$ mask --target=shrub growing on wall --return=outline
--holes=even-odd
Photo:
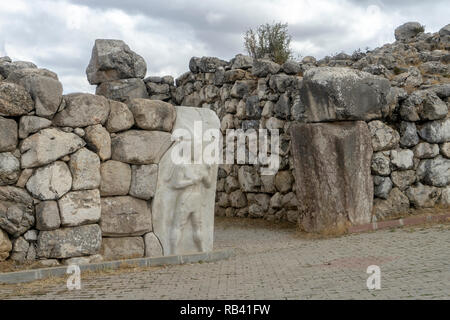
[[[280,64],[284,63],[289,58],[293,55],[290,46],[291,37],[288,33],[288,24],[279,22],[270,24],[268,23],[260,25],[257,29],[251,29],[247,30],[244,36],[244,45],[249,55],[256,59],[269,57],[272,60]]]

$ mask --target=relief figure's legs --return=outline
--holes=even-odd
[[[204,252],[205,251],[204,244],[202,222],[201,200],[199,199],[194,211],[191,216],[193,232],[193,240],[197,247],[200,252]]]
[[[171,249],[171,254],[177,254],[178,249],[180,240],[181,240],[182,232],[186,224],[191,213],[191,211],[186,208],[181,207],[176,209],[174,216],[174,220],[172,226],[170,241]]]

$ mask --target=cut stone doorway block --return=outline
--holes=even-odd
[[[152,205],[153,231],[160,241],[165,255],[181,254],[212,251],[213,247],[214,213],[216,186],[218,168],[217,164],[208,165],[204,164],[174,164],[171,156],[173,149],[178,147],[176,141],[160,160],[156,192]],[[203,134],[208,129],[220,129],[220,121],[214,112],[205,108],[180,107],[176,107],[177,115],[174,130],[183,129],[188,130],[193,138],[194,122],[201,121]],[[211,143],[203,140],[202,151]]]
[[[373,204],[373,183],[371,173],[372,144],[367,125],[364,121],[350,122],[323,123],[311,124],[296,124],[291,128],[292,144],[292,153],[294,161],[294,173],[297,186],[296,190],[300,213],[299,224],[308,232],[329,232],[343,230],[350,224],[356,225],[370,222]]]

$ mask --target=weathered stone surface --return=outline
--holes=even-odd
[[[297,74],[302,71],[301,65],[299,62],[292,60],[287,60],[282,66],[283,71],[287,74],[291,74],[293,75]]]
[[[87,143],[87,147],[91,150],[97,153],[101,160],[105,161],[111,158],[111,138],[108,132],[102,125],[98,124],[93,126],[87,127],[85,131],[85,139]]]
[[[419,134],[421,138],[430,143],[444,143],[450,141],[450,118],[445,119],[433,121],[425,123],[419,130]]]
[[[101,164],[101,178],[100,191],[102,196],[110,196],[127,195],[130,189],[131,181],[131,168],[128,164],[118,161],[110,160]]]
[[[254,61],[252,69],[252,75],[256,76],[257,77],[264,77],[270,74],[276,74],[281,68],[281,66],[274,62],[270,60],[260,59],[258,59]]]
[[[61,221],[59,212],[58,203],[55,201],[43,201],[36,205],[35,209],[36,213],[36,229],[43,231],[48,231],[57,229],[61,226]]]
[[[101,254],[105,260],[116,260],[125,259],[140,258],[144,256],[145,249],[144,240],[142,237],[125,237],[121,238],[103,238],[101,250]]]
[[[170,133],[158,131],[150,131],[131,130],[119,134],[112,139],[112,159],[123,162],[133,164],[157,164],[164,153],[168,150],[172,143]]]
[[[375,176],[373,177],[374,185],[374,193],[376,197],[384,199],[388,199],[387,198],[391,190],[393,185],[391,180],[389,177]]]
[[[0,153],[0,186],[4,185],[8,185],[15,184],[19,177],[20,173],[20,163],[18,159],[9,152]]]
[[[85,93],[72,93],[64,96],[66,107],[60,112],[55,115],[53,122],[55,125],[63,127],[84,127],[99,124],[104,124],[108,118],[110,108],[108,100],[101,96]]]
[[[372,153],[372,148],[369,131],[365,123],[360,121],[329,124],[296,124],[291,127],[292,151],[294,161],[296,188],[300,214],[302,217],[301,224],[306,231],[319,232],[331,229],[340,229],[345,227],[348,223],[361,224],[370,222],[373,200],[373,182],[370,172]]]
[[[294,178],[291,173],[290,171],[279,171],[275,176],[275,178],[274,183],[277,190],[283,194],[288,192],[292,187],[292,183],[294,182]]]
[[[72,174],[72,190],[84,190],[95,189],[99,187],[101,179],[100,170],[100,160],[98,156],[94,153],[85,148],[83,148],[71,155],[69,163],[69,167]]]
[[[441,154],[445,156],[446,158],[450,158],[450,142],[446,142],[448,143],[444,143],[440,145],[440,150]]]
[[[131,167],[132,171],[131,176],[131,180],[130,195],[134,197],[146,200],[150,200],[154,195],[156,191],[156,187],[158,174],[158,166],[154,164],[149,165],[132,165]]]
[[[10,259],[17,262],[22,263],[26,261],[27,259],[27,254],[30,247],[30,244],[22,237],[18,237],[11,242],[13,246]]]
[[[398,41],[407,41],[412,39],[413,38],[421,32],[423,32],[421,23],[415,22],[408,22],[403,24],[395,29],[395,39]]]
[[[238,171],[238,179],[241,189],[245,192],[254,192],[258,191],[261,185],[260,177],[259,176],[257,172],[257,169],[253,166],[240,166],[239,170]]]
[[[439,154],[439,145],[437,144],[431,144],[424,142],[420,143],[414,147],[414,155],[415,157],[420,159],[433,158]]]
[[[387,97],[390,87],[389,81],[387,79],[364,72],[347,68],[318,67],[320,68],[312,68],[306,71],[303,78],[303,85],[299,91],[305,103],[307,121],[312,122],[342,120],[370,120],[381,118],[383,109],[387,107]]]
[[[371,169],[373,174],[383,176],[387,176],[391,173],[390,164],[390,151],[381,151],[383,152],[378,152],[374,153],[372,158]]]
[[[8,258],[10,253],[12,249],[12,244],[6,232],[0,229],[0,262],[5,260]]]
[[[163,251],[160,243],[159,240],[153,232],[151,232],[144,235],[145,253],[145,257],[156,257],[163,256]]]
[[[106,128],[109,132],[113,133],[130,129],[135,123],[134,118],[132,113],[129,109],[127,105],[121,102],[110,100],[110,113],[106,124]]]
[[[390,193],[386,200],[380,199],[375,199],[374,201],[373,216],[375,221],[387,220],[401,214],[408,212],[410,206],[408,197],[401,191],[397,188],[393,188]]]
[[[398,149],[394,150],[391,150],[391,163],[393,168],[397,170],[405,170],[412,169],[414,165],[414,155],[413,151],[412,151],[408,149]]]
[[[48,70],[44,69],[29,68],[27,69],[22,69],[9,75],[8,81],[14,82],[23,86],[31,96],[34,101],[34,105],[36,110],[36,115],[47,118],[51,118],[58,110],[62,102],[63,86],[55,74]]]
[[[101,211],[100,192],[97,190],[88,190],[84,191],[73,191],[68,193],[58,200],[58,204],[61,220],[61,225],[64,227],[72,227],[96,222],[100,219]]]
[[[419,165],[417,169],[417,176],[420,181],[428,185],[439,187],[444,187],[450,184],[450,159],[446,159],[440,155],[433,159],[422,160]]]
[[[69,191],[72,185],[72,177],[69,169],[65,162],[57,161],[50,164],[35,170],[35,171],[28,181],[26,185],[27,190],[36,198],[43,200],[57,200]]]
[[[87,77],[90,84],[98,84],[104,82],[115,80],[131,78],[144,78],[147,70],[146,64],[143,58],[131,50],[122,40],[104,39],[96,39],[92,52],[91,59],[86,70]]]
[[[247,200],[244,193],[240,190],[235,190],[229,194],[230,203],[232,207],[237,208],[242,208],[246,206],[247,204]]]
[[[0,229],[2,229],[12,236],[17,237],[24,233],[33,226],[35,221],[33,209],[33,200],[29,194],[23,189],[10,186],[0,187]]]
[[[28,230],[23,236],[25,240],[30,241],[37,241],[38,233],[38,231],[36,230]]]
[[[399,112],[402,119],[409,121],[430,120],[435,120],[445,118],[446,114],[447,116],[448,109],[447,105],[438,97],[434,91],[430,90],[419,90],[412,93],[402,104]]]
[[[446,207],[450,206],[450,187],[446,187],[441,190],[441,196],[439,200],[439,203],[444,206]]]
[[[28,180],[31,176],[34,170],[32,169],[25,169],[21,171],[19,178],[16,184],[16,187],[23,188],[25,188],[25,186]]]
[[[14,151],[16,149],[18,141],[17,124],[13,119],[7,119],[0,116],[0,152]]]
[[[120,237],[144,235],[142,234],[152,231],[152,218],[150,204],[146,201],[128,196],[120,196],[118,197],[107,197],[101,199],[101,204],[102,212],[100,224],[103,236]]]
[[[406,170],[404,171],[396,171],[392,172],[391,177],[391,179],[395,187],[399,188],[401,191],[405,190],[408,186],[412,185],[416,180],[415,170]]]
[[[419,137],[417,133],[417,129],[415,124],[412,122],[406,122],[404,121],[400,123],[400,146],[405,147],[412,147],[418,144],[419,142]]]
[[[47,128],[25,139],[20,146],[20,150],[22,154],[21,163],[22,168],[30,168],[45,165],[76,151],[84,146],[85,142],[75,134],[64,132],[55,128]]]
[[[417,184],[408,188],[405,192],[411,203],[414,207],[419,208],[430,208],[434,207],[441,194],[440,189],[433,187],[422,185],[421,183],[417,183]]]
[[[174,106],[168,103],[161,101],[157,100],[139,99],[134,99],[129,102],[129,107],[134,116],[134,118],[138,127],[145,130],[154,130],[171,132],[173,126],[176,118],[176,112]]]
[[[133,99],[138,98],[148,98],[148,94],[146,86],[142,79],[133,78],[129,79],[117,80],[108,82],[104,82],[97,87],[96,91],[96,95],[100,95],[110,99],[122,102],[127,102]]]
[[[35,133],[42,129],[48,128],[52,125],[51,121],[45,118],[34,116],[23,116],[20,118],[19,127],[19,138],[22,139],[28,138],[29,134]]]
[[[26,114],[34,109],[34,105],[33,101],[27,91],[21,86],[13,83],[0,81],[0,116],[18,116]]]
[[[192,57],[189,62],[189,68],[191,72],[196,73],[202,72],[203,73],[214,73],[219,67],[223,67],[227,65],[227,62],[223,60],[219,59],[215,57],[202,57],[200,58],[196,57]]]
[[[154,232],[160,241],[165,255],[199,252],[210,252],[213,247],[213,226],[218,165],[214,163],[210,165],[204,162],[200,164],[176,163],[172,160],[172,152],[179,150],[180,146],[176,144],[166,152],[159,163],[157,188],[152,204],[152,215]],[[215,145],[203,134],[209,129],[219,130],[220,122],[214,111],[204,108],[176,107],[177,117],[174,130],[181,129],[187,130],[192,135],[195,121],[202,121],[202,132],[197,135],[205,140],[195,139],[194,143],[198,144],[201,142],[202,154],[211,156],[211,146],[217,151],[220,145]],[[216,139],[216,143],[220,142]]]
[[[90,224],[92,225],[87,225],[70,228],[65,228],[49,231],[41,231],[39,234],[37,244],[37,255],[41,258],[67,258],[88,255],[92,255],[98,253],[100,249],[102,241],[102,235],[100,227],[96,224]]]
[[[370,133],[372,141],[372,146],[374,151],[379,151],[388,150],[392,149],[398,145],[400,138],[399,133],[395,130],[378,120],[369,123],[368,126]]]
[[[230,62],[231,68],[234,69],[247,69],[252,67],[254,59],[252,57],[240,54],[237,54]]]
[[[11,73],[16,71],[20,69],[24,69],[37,68],[37,67],[34,63],[25,61],[14,61],[14,62],[9,59],[7,59],[0,64],[0,74],[4,79],[8,78]]]

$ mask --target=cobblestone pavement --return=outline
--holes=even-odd
[[[82,275],[82,289],[70,291],[65,287],[65,279],[44,281],[40,284],[16,285],[0,285],[0,298],[57,299],[209,299],[450,299],[450,225],[446,224],[381,231],[324,239],[308,239],[291,228],[271,227],[262,222],[238,219],[232,220],[223,218],[216,223],[216,248],[237,247],[239,252],[231,259],[217,262],[153,268],[135,271]],[[381,289],[368,291],[366,281],[369,276],[366,272],[368,265],[378,265],[381,269]]]

